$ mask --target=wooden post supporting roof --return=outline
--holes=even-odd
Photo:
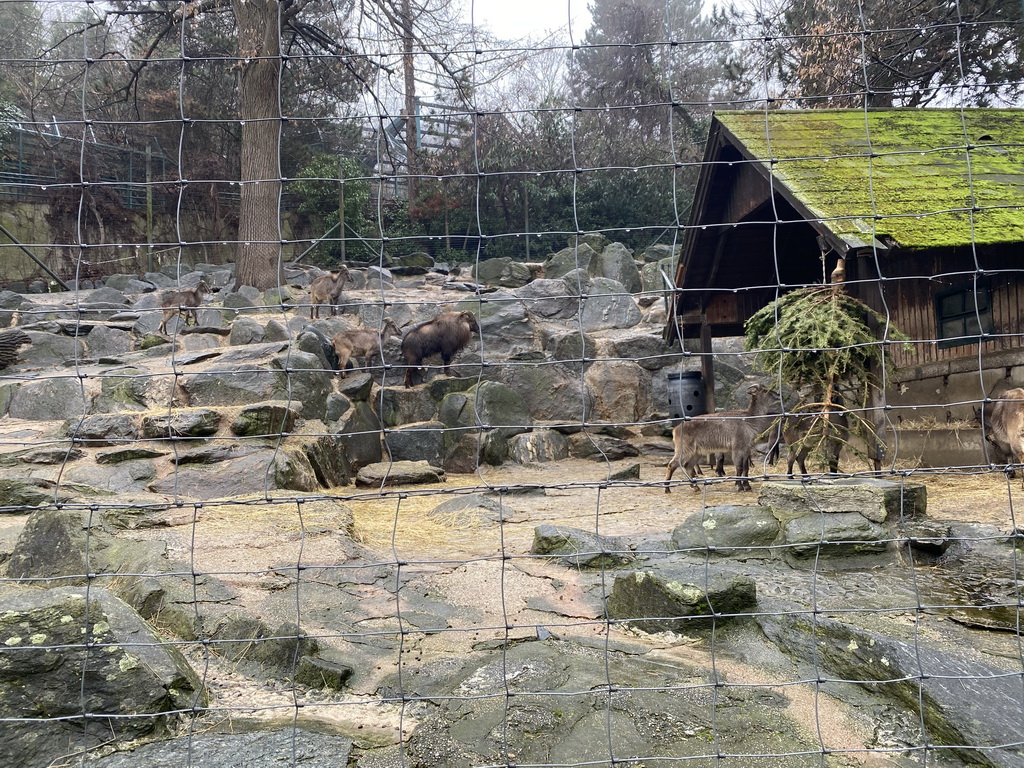
[[[701,352],[701,368],[705,386],[705,397],[706,413],[714,413],[716,408],[714,392],[715,386],[714,361],[712,350],[712,338],[710,325],[706,321],[701,324],[700,334]]]

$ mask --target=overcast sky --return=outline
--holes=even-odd
[[[590,22],[587,0],[466,0],[466,15],[468,19],[472,7],[474,24],[488,26],[493,34],[506,39],[516,39],[527,36],[539,37],[561,28],[568,28],[571,13],[573,38],[578,41],[582,38]]]

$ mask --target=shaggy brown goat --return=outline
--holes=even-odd
[[[203,295],[211,293],[211,288],[201,279],[195,287],[176,291],[165,292],[161,297],[161,305],[163,309],[163,314],[159,329],[160,334],[166,333],[166,326],[168,321],[177,314],[181,313],[186,326],[191,315],[193,325],[198,325],[198,319],[196,309],[201,303]]]
[[[798,464],[802,475],[807,475],[806,460],[815,444],[822,445],[824,457],[827,462],[829,473],[836,474],[839,470],[839,459],[843,444],[849,439],[849,419],[844,411],[832,411],[820,415],[804,414],[787,416],[784,422],[783,438],[788,450],[787,475],[792,478],[794,463]],[[814,423],[817,418],[826,419],[827,423],[816,429]],[[809,437],[809,432],[812,428],[816,432]]]
[[[431,320],[416,326],[406,333],[401,344],[402,355],[407,367],[405,375],[405,387],[413,387],[413,370],[420,370],[424,359],[436,354],[440,354],[444,368],[444,373],[448,375],[451,359],[469,343],[474,332],[479,333],[480,329],[474,314],[467,311],[460,312],[446,312]]]
[[[754,385],[749,390],[751,400],[747,409],[743,411],[726,411],[694,417],[677,424],[673,430],[674,454],[667,467],[665,491],[670,492],[669,483],[676,468],[681,468],[696,490],[695,470],[699,457],[708,453],[731,452],[736,469],[737,489],[741,491],[752,491],[748,478],[753,446],[762,434],[770,430],[781,414],[772,410],[773,400],[778,402],[778,395],[758,385]]]
[[[329,274],[322,275],[314,279],[310,285],[311,317],[319,318],[319,304],[325,302],[330,302],[332,316],[337,314],[337,307],[344,285],[349,278],[348,268],[342,265],[339,269],[333,271]]]
[[[986,425],[986,438],[992,446],[1005,456],[1007,464],[1024,464],[1024,388],[1010,388],[999,394],[997,401],[992,404],[991,418]]]
[[[336,334],[331,341],[338,358],[338,369],[341,377],[346,377],[346,367],[350,358],[355,357],[363,357],[363,368],[369,367],[371,361],[376,354],[380,353],[383,363],[383,349],[387,339],[392,336],[401,338],[401,331],[390,318],[385,318],[382,328],[379,332],[365,329],[342,331]]]

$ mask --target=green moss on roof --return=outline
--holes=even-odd
[[[814,216],[823,220],[840,238],[890,237],[907,250],[943,246],[1024,242],[1024,109],[897,109],[893,110],[828,110],[716,113],[716,118],[752,156],[763,162]]]

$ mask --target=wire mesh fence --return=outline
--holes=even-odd
[[[1017,2],[823,3],[760,0],[729,6],[678,0],[599,1],[556,9],[438,2],[35,3],[0,1],[0,413],[0,764],[15,766],[359,766],[1020,765],[1024,675],[1016,513],[1024,428],[1021,323],[1024,139],[1020,39],[1024,10]]]

